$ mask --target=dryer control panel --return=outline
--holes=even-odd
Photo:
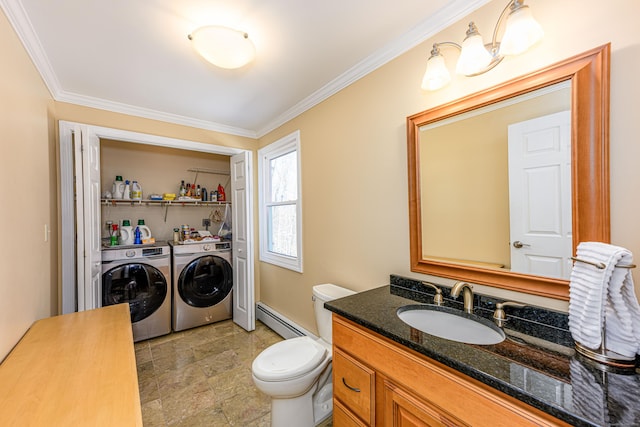
[[[162,255],[163,253],[163,248],[158,247],[156,248],[146,248],[142,250],[142,256],[149,256]]]
[[[231,242],[215,242],[217,243],[209,244],[205,245],[205,250],[213,250],[217,251],[230,250],[231,248]],[[210,249],[206,249],[207,246],[210,246]]]

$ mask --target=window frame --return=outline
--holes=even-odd
[[[302,202],[300,136],[300,131],[298,130],[258,150],[258,170],[259,218],[260,238],[259,251],[260,261],[275,265],[298,272],[303,273],[302,238]],[[286,204],[296,204],[296,250],[297,256],[290,256],[270,251],[269,246],[271,229],[268,218],[268,214],[270,206],[281,206],[283,202],[273,202],[266,197],[270,194],[271,185],[270,162],[274,159],[296,151],[297,161],[297,201]]]

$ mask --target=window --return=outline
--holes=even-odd
[[[299,151],[300,133],[297,131],[263,148],[258,151],[259,184],[260,260],[302,273],[302,248],[300,164]]]

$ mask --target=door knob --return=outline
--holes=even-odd
[[[520,241],[516,241],[512,243],[514,247],[519,249],[525,247],[530,247],[530,245],[528,244],[523,243]]]

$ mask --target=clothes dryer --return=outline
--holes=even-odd
[[[171,329],[171,265],[170,246],[165,245],[141,246],[111,247],[102,250],[102,276],[101,285],[102,307],[126,302],[129,303],[134,341],[138,341],[170,333]]]
[[[172,250],[173,288],[173,302],[172,319],[173,331],[179,331],[210,323],[232,318],[232,298],[233,280],[231,250],[231,242],[203,242],[188,244],[174,244],[170,243]]]

